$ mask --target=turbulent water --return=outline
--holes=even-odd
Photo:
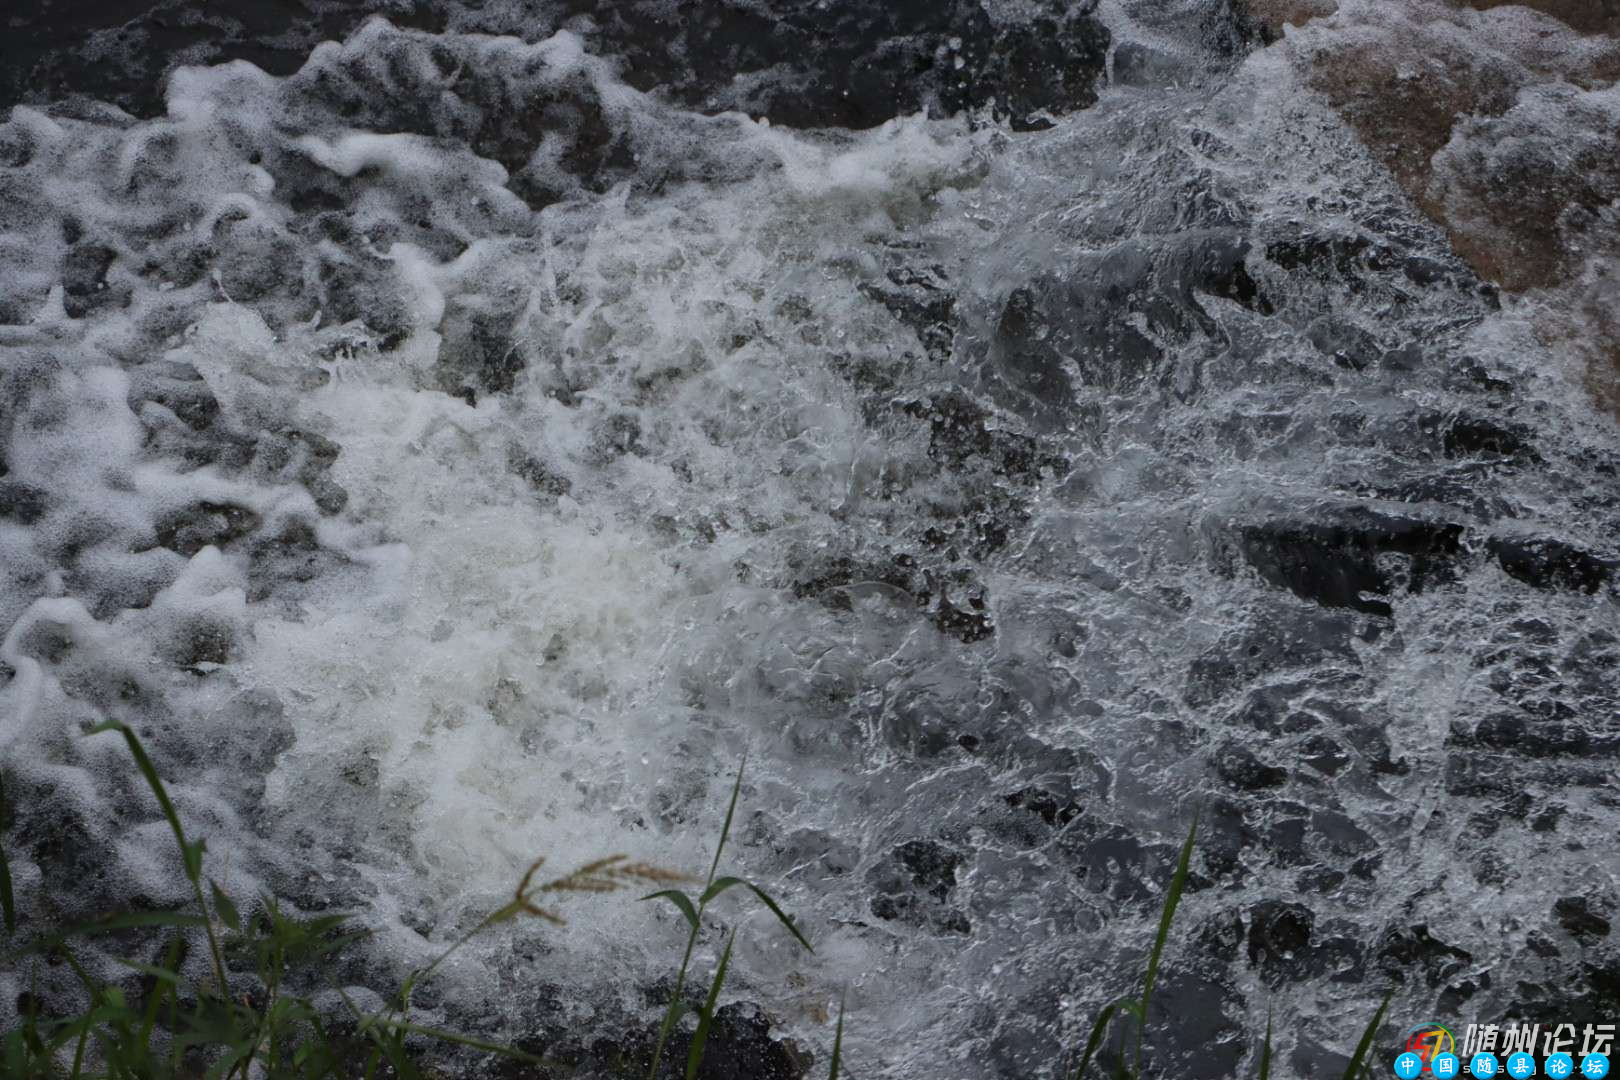
[[[701,872],[744,753],[748,758],[729,863],[774,890],[817,947],[813,956],[732,896],[699,949],[704,971],[738,925],[729,993],[822,1062],[847,989],[846,1060],[866,1079],[1045,1077],[1141,970],[1177,849],[1199,807],[1200,843],[1154,1011],[1156,1066],[1182,1078],[1252,1072],[1269,1009],[1286,1075],[1336,1075],[1387,984],[1401,987],[1391,1017],[1612,1019],[1620,971],[1607,940],[1615,883],[1620,438],[1522,304],[1481,283],[1299,73],[1223,3],[1105,4],[773,5],[678,23],[643,3],[455,13],[421,29],[369,20],[275,76],[245,61],[177,68],[149,118],[55,88],[0,125],[0,728],[19,908],[58,918],[185,900],[168,831],[115,737],[78,734],[110,718],[141,732],[223,884],[359,913],[376,938],[344,960],[344,979],[382,987],[501,903],[534,856],[560,867],[612,852]],[[674,910],[611,897],[569,902],[567,929],[527,926],[472,947],[418,998],[429,1021],[582,1045],[652,1021],[684,935]],[[0,972],[2,1018],[29,974]]]

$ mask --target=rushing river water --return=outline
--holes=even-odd
[[[1193,881],[1172,935],[1149,1051],[1169,1076],[1253,1074],[1260,1032],[1274,1009],[1281,1075],[1336,1075],[1387,985],[1404,1017],[1613,1019],[1620,972],[1607,940],[1615,883],[1620,438],[1521,304],[1481,282],[1302,76],[1224,3],[715,4],[683,21],[650,4],[573,1],[542,10],[446,9],[431,19],[314,25],[326,43],[262,34],[288,73],[232,62],[157,72],[80,87],[69,69],[0,124],[0,723],[18,903],[77,918],[126,902],[183,903],[170,837],[114,737],[77,734],[107,718],[136,727],[231,887],[359,912],[377,936],[345,962],[354,983],[399,976],[502,901],[536,854],[563,866],[611,852],[701,871],[744,752],[749,756],[729,861],[776,892],[817,947],[811,956],[741,902],[716,911],[740,932],[729,992],[823,1060],[838,996],[848,990],[847,1061],[867,1080],[1043,1078],[1140,973],[1179,844],[1202,807]],[[652,1020],[683,935],[675,911],[611,897],[568,905],[566,930],[527,926],[470,948],[420,1000],[425,1016],[501,1036],[605,1033]],[[26,975],[0,971],[4,1017]]]

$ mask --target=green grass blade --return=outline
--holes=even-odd
[[[648,1073],[648,1080],[655,1080],[664,1049],[683,1008],[682,995],[684,991],[690,960],[699,932],[699,922],[693,922],[691,926],[669,1005],[662,1021]]]
[[[209,883],[216,913],[230,930],[241,932],[241,919],[236,907],[216,882],[210,879]]]
[[[205,925],[205,920],[198,916],[172,911],[124,913],[94,922],[74,925],[8,953],[0,954],[0,961],[12,963],[28,955],[52,952],[68,940],[75,937],[90,936],[127,929],[157,927],[186,928],[198,928]]]
[[[1260,1064],[1259,1080],[1269,1080],[1272,1054],[1272,1009],[1268,1005],[1268,1017]]]
[[[1363,1062],[1366,1058],[1388,1005],[1395,991],[1391,988],[1384,997],[1377,1011],[1367,1026],[1358,1044],[1345,1075],[1345,1080],[1357,1080],[1358,1075],[1363,1071]]]
[[[197,885],[200,877],[201,853],[199,846],[188,842],[174,806],[150,758],[132,729],[116,721],[107,721],[90,729],[86,734],[91,735],[112,731],[122,735],[148,786],[153,792],[182,852],[187,878]]]
[[[1071,1080],[1080,1080],[1103,1041],[1109,1024],[1120,1007],[1120,1001],[1110,1004],[1103,1009],[1096,1020],[1090,1033],[1079,1064],[1071,1076]]]
[[[162,983],[167,983],[171,985],[178,985],[180,980],[176,973],[163,967],[120,957],[113,957],[114,962],[135,971],[146,975]]]
[[[414,1034],[457,1045],[479,1050],[542,1067],[559,1068],[562,1063],[533,1055],[502,1044],[484,1040],[444,1029],[415,1024],[396,1019],[385,1019],[380,1023],[398,1032]]]
[[[695,931],[699,925],[699,916],[689,897],[685,894],[676,890],[664,890],[638,898],[642,901],[658,899],[666,899],[679,910],[691,929]]]
[[[223,955],[211,923],[207,920],[208,910],[201,887],[201,871],[206,845],[205,840],[188,841],[174,806],[151,760],[132,728],[116,721],[107,721],[90,729],[87,733],[91,735],[111,731],[122,735],[139,769],[160,805],[180,848],[185,872],[192,886],[197,907],[204,917],[203,928],[207,938],[220,994],[228,994],[228,983]]]
[[[847,998],[847,991],[841,997],[839,1010],[835,1033],[835,1039],[832,1051],[829,1080],[838,1080],[841,1064],[841,1047]]]
[[[712,881],[701,897],[701,903],[705,905],[731,887],[741,885],[753,892],[769,909],[781,923],[799,942],[807,951],[814,952],[812,947],[791,918],[787,916],[775,900],[755,884],[736,877],[723,877]]]
[[[379,1015],[368,1016],[362,1012],[342,987],[334,987],[347,1008],[358,1022],[356,1034],[368,1038],[374,1045],[373,1057],[366,1070],[366,1076],[374,1075],[379,1060],[386,1059],[396,1075],[404,1080],[417,1080],[419,1074],[404,1050],[402,1039],[379,1030],[380,1022],[383,1018]]]
[[[740,787],[746,765],[747,754],[745,750],[735,779],[721,833],[707,879],[708,883],[713,883],[721,856],[728,839],[740,793]]]
[[[1167,895],[1150,958],[1140,1002],[1141,1013],[1137,1026],[1134,1060],[1136,1074],[1140,1076],[1143,1035],[1147,1020],[1148,1011],[1163,952],[1173,920],[1188,878],[1191,858],[1195,845],[1199,814],[1195,809],[1189,832],[1181,850],[1177,865]]]
[[[8,936],[15,934],[16,920],[12,880],[3,844],[0,844],[0,920]],[[0,777],[0,832],[8,825],[5,809],[7,805],[2,775]]]
[[[143,1019],[141,1038],[142,1045],[149,1047],[153,1030],[164,999],[170,988],[166,980],[160,979],[155,985]],[[171,941],[165,953],[165,970],[172,972],[179,972],[185,953],[185,945],[183,936],[176,934]]]
[[[671,1001],[663,1019],[647,1076],[649,1080],[655,1080],[666,1044],[681,1013],[681,996],[684,991],[688,967],[700,928],[704,902],[701,901],[688,919],[690,930]],[[728,839],[740,793],[740,788],[746,765],[747,755],[745,750],[733,785],[723,826],[706,881],[706,888],[713,885],[718,866]]]
[[[717,1003],[727,972],[735,938],[734,930],[723,952],[694,1036],[688,1056],[685,1080],[695,1080],[712,1023]]]

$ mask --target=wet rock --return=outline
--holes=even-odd
[[[335,257],[328,260],[317,275],[323,295],[321,309],[324,322],[330,325],[353,323],[362,324],[372,336],[378,348],[385,351],[396,348],[410,332],[411,317],[393,282],[392,266],[374,257],[359,261]]]
[[[1308,610],[1269,608],[1191,661],[1184,697],[1192,707],[1204,707],[1264,676],[1274,680],[1283,671],[1329,664],[1354,667],[1357,663],[1351,644],[1355,629],[1350,617],[1328,614],[1316,615]],[[1308,716],[1297,716],[1286,709],[1287,684],[1259,691],[1245,703],[1240,720],[1267,731],[1294,731],[1319,722]]]
[[[1325,317],[1314,322],[1308,331],[1307,338],[1318,350],[1333,360],[1338,366],[1355,371],[1363,371],[1376,365],[1386,352],[1371,334],[1351,324],[1331,318]]]
[[[1186,60],[1141,42],[1123,41],[1116,46],[1114,54],[1113,81],[1119,85],[1145,88],[1173,85],[1177,77],[1186,74]]]
[[[1611,922],[1588,897],[1571,896],[1558,899],[1554,905],[1554,912],[1563,928],[1578,939],[1594,940],[1607,937],[1611,930]]]
[[[1079,788],[1062,778],[1047,775],[1040,784],[1023,787],[985,805],[977,815],[979,823],[1000,843],[1024,851],[1046,847],[1083,813]],[[1094,786],[1086,789],[1086,793],[1094,796],[1106,789],[1106,776]],[[1100,764],[1093,763],[1094,769],[1101,769]]]
[[[1589,384],[1599,400],[1613,407],[1620,363],[1620,326],[1612,317],[1612,266],[1619,251],[1602,211],[1620,192],[1620,175],[1612,150],[1620,125],[1608,89],[1620,75],[1620,42],[1595,33],[1617,34],[1613,0],[1534,0],[1526,6],[1499,0],[1415,0],[1399,7],[1353,3],[1353,22],[1319,34],[1314,26],[1289,37],[1290,55],[1419,206],[1447,230],[1456,253],[1482,278],[1513,291],[1553,290],[1539,319],[1544,337],[1566,341],[1591,370]],[[1273,31],[1290,13],[1299,0],[1251,0]]]
[[[996,327],[996,358],[1001,372],[1013,389],[1038,400],[1067,400],[1072,394],[1072,385],[1063,350],[1070,341],[1060,322],[1046,313],[1038,288],[1021,285],[1010,292],[1002,308]],[[1119,331],[1138,340],[1132,359],[1138,359],[1144,364],[1156,359],[1159,354],[1139,333]]]
[[[1395,256],[1388,246],[1372,237],[1360,233],[1340,234],[1303,232],[1267,243],[1264,254],[1267,260],[1286,270],[1307,273],[1319,278],[1342,278],[1359,291],[1361,281],[1368,273],[1388,269],[1395,261]]]
[[[1240,1063],[1249,1050],[1242,1025],[1236,1018],[1243,1015],[1247,1007],[1244,996],[1223,977],[1209,971],[1171,964],[1161,973],[1150,1007],[1146,1074],[1171,1075],[1192,1080],[1222,1080],[1242,1074]]]
[[[798,1080],[805,1075],[809,1060],[787,1042],[771,1038],[771,1021],[756,1004],[739,1002],[717,1008],[704,1050],[703,1059],[696,1075],[701,1080]],[[668,1075],[683,1075],[690,1036],[683,1034],[671,1039],[665,1058],[677,1065]]]
[[[964,644],[971,644],[990,638],[995,633],[995,625],[982,591],[970,591],[960,598],[960,602],[954,602],[942,586],[932,611],[933,623],[939,631],[960,641]]]
[[[0,519],[8,519],[22,525],[29,525],[39,520],[46,512],[51,502],[45,491],[35,486],[17,481],[0,481]]]
[[[565,476],[555,471],[516,445],[508,446],[507,464],[509,470],[522,479],[538,494],[554,499],[569,494],[572,489],[572,482]]]
[[[219,416],[219,402],[206,382],[192,365],[158,361],[140,366],[132,373],[129,403],[131,410],[139,412],[142,404],[149,401],[158,403],[173,413],[188,427],[197,432],[210,428]]]
[[[879,864],[868,870],[867,881],[877,892],[870,902],[870,909],[876,917],[942,933],[970,933],[971,925],[965,913],[948,902],[956,886],[956,869],[964,861],[960,853],[936,841],[914,840],[897,845]]]
[[[1445,770],[1446,790],[1449,795],[1479,797],[1508,796],[1522,788],[1521,767],[1508,755],[1460,751],[1447,754]]]
[[[1470,461],[1443,472],[1418,476],[1387,487],[1378,487],[1367,490],[1366,494],[1398,502],[1443,504],[1460,512],[1489,520],[1518,517],[1517,509],[1496,492],[1490,465]]]
[[[173,659],[180,668],[199,673],[230,663],[235,645],[235,634],[229,625],[214,621],[202,620],[191,623],[180,632],[174,644]]]
[[[254,301],[278,292],[295,294],[301,290],[301,257],[295,242],[279,230],[264,223],[231,221],[223,224],[217,231],[216,245],[219,286],[231,301],[241,303]]]
[[[513,336],[514,316],[481,308],[468,303],[452,303],[440,327],[442,337],[438,360],[438,376],[442,390],[454,395],[474,399],[487,394],[510,392],[525,366],[524,357]]]
[[[1383,38],[1368,34],[1312,55],[1309,75],[1313,85],[1342,113],[1372,151],[1382,159],[1410,191],[1421,192],[1427,184],[1432,156],[1448,143],[1455,117],[1476,113],[1499,114],[1510,108],[1522,76],[1514,64],[1494,52],[1463,49],[1450,42],[1446,26],[1417,27],[1403,24],[1402,35]]]
[[[956,333],[956,298],[940,268],[921,270],[899,265],[887,271],[885,283],[863,282],[860,291],[881,303],[902,322],[912,327],[929,358],[942,362],[951,356]]]
[[[1286,782],[1288,773],[1285,769],[1264,764],[1247,748],[1236,742],[1227,742],[1215,751],[1214,760],[1217,773],[1227,783],[1240,790],[1255,791],[1278,786]]]
[[[1325,776],[1336,776],[1353,759],[1338,742],[1326,736],[1316,734],[1300,745],[1300,760]]]
[[[957,469],[975,460],[986,465],[997,475],[1030,483],[1039,482],[1043,473],[1061,473],[1068,464],[1061,455],[1045,449],[1037,439],[1010,429],[1015,425],[960,391],[949,391],[921,400],[906,401],[902,406],[904,414],[929,422],[929,456]]]
[[[1578,967],[1561,968],[1557,980],[1545,983],[1521,981],[1516,984],[1508,1014],[1520,1017],[1522,1022],[1550,1025],[1573,1023],[1579,1028],[1587,1024],[1610,1024],[1620,1009],[1620,959],[1607,956],[1580,963]]]
[[[1315,918],[1314,913],[1302,904],[1277,901],[1263,901],[1250,909],[1248,916],[1249,927],[1247,947],[1248,962],[1272,975],[1283,973],[1297,966],[1295,959],[1302,956],[1311,942]]]
[[[1482,719],[1472,732],[1472,740],[1478,744],[1498,750],[1510,750],[1533,757],[1544,757],[1560,755],[1583,755],[1590,751],[1593,741],[1589,733],[1569,709],[1564,709],[1562,715],[1538,716],[1525,712],[1493,714]]]
[[[1550,538],[1490,537],[1486,546],[1508,575],[1537,588],[1553,590],[1558,589],[1593,593],[1611,580],[1620,560],[1601,558],[1570,543]]]
[[[1402,587],[1416,594],[1428,586],[1453,580],[1464,531],[1462,525],[1395,515],[1363,507],[1352,506],[1324,511],[1319,519],[1285,518],[1262,524],[1240,526],[1237,531],[1238,546],[1243,558],[1264,580],[1324,606],[1350,609],[1386,617],[1394,613],[1386,598]],[[1402,556],[1399,575],[1390,567],[1389,556]]]
[[[628,412],[616,412],[604,417],[593,426],[587,456],[593,464],[604,465],[627,455],[644,456],[647,451],[641,441],[642,429],[640,418],[636,414]]]
[[[658,4],[572,0],[571,10],[592,15],[603,51],[625,57],[625,78],[640,89],[660,88],[689,106],[709,110],[739,108],[789,126],[866,128],[927,106],[946,113],[987,106],[1020,129],[1043,126],[1042,113],[1072,111],[1095,102],[1095,82],[1103,69],[1109,38],[1090,1],[1069,5],[1041,2],[1027,19],[1005,24],[992,19],[982,6],[962,0],[905,0],[876,6],[852,0],[788,0],[765,11],[730,1],[678,12]]]
[[[1464,972],[1473,959],[1471,954],[1435,938],[1425,923],[1407,927],[1391,927],[1379,939],[1374,956],[1391,979],[1401,979],[1416,971],[1421,974],[1429,987],[1435,988]]]
[[[1424,430],[1438,431],[1443,452],[1448,458],[1494,457],[1534,461],[1537,457],[1531,432],[1524,425],[1479,414],[1460,413],[1448,416],[1425,416],[1419,421]]]
[[[167,516],[158,522],[156,531],[158,546],[170,549],[188,558],[207,546],[223,547],[257,529],[261,520],[259,515],[249,508],[233,504],[202,501]]]
[[[937,556],[925,556],[929,562],[905,552],[877,562],[819,550],[790,552],[786,563],[792,574],[789,586],[796,598],[814,598],[833,610],[846,611],[852,608],[854,591],[878,585],[889,598],[922,614],[939,631],[968,645],[991,638],[996,630],[987,592],[967,568],[941,566]],[[959,557],[950,534],[932,529],[925,531],[923,541],[953,563]],[[964,537],[964,546],[983,551],[985,537]]]
[[[1049,826],[1060,827],[1075,819],[1080,814],[1080,807],[1073,799],[1038,787],[1027,787],[1004,797],[1006,804],[1016,810],[1022,810],[1036,815]]]
[[[1110,39],[1109,31],[1093,16],[1094,5],[1053,3],[1030,21],[1000,28],[978,73],[969,83],[942,87],[940,98],[946,110],[989,106],[997,117],[1006,119],[1015,131],[1037,130],[1051,125],[1048,115],[1060,115],[1088,107],[1097,100],[1096,84],[1101,76]]]
[[[41,915],[74,921],[87,918],[116,897],[120,906],[126,906],[131,892],[120,889],[129,884],[116,869],[120,860],[104,829],[73,794],[51,782],[8,772],[6,794],[11,807],[7,817],[12,829],[6,839],[9,856],[15,861],[19,852],[32,860],[43,878],[44,891],[49,898],[49,909]]]
[[[1613,0],[1462,0],[1463,4],[1476,10],[1488,10],[1509,4],[1526,7],[1551,16],[1584,33],[1605,33],[1620,37],[1620,5]]]
[[[1087,891],[1116,904],[1154,904],[1162,902],[1164,884],[1172,874],[1179,851],[1179,844],[1145,840],[1121,826],[1082,812],[1058,837],[1056,846],[1061,853],[1062,863]],[[1209,850],[1200,846],[1207,859]]]
[[[322,514],[333,515],[340,513],[348,504],[349,492],[330,477],[330,471],[342,450],[339,444],[314,432],[286,429],[276,434],[289,445],[290,455],[283,468],[283,473],[290,473],[308,489]]]
[[[1078,256],[1060,278],[1042,278],[1010,289],[1000,311],[992,356],[1009,384],[1033,398],[1050,402],[1066,402],[1073,382],[1107,392],[1130,393],[1155,385],[1190,393],[1186,374],[1164,369],[1165,343],[1220,336],[1220,327],[1199,297],[1222,297],[1265,316],[1275,308],[1248,270],[1249,241],[1231,229],[1172,230],[1151,240],[1128,240],[1102,252]]]
[[[348,561],[344,556],[321,545],[312,526],[303,519],[289,519],[273,537],[262,537],[249,549],[248,600],[253,601],[264,600],[273,594],[285,591],[296,593],[298,586],[315,580],[324,574],[346,565]]]
[[[1378,841],[1345,814],[1331,809],[1318,809],[1311,812],[1310,823],[1312,837],[1321,849],[1336,857],[1353,858],[1370,854],[1376,860],[1382,857],[1377,854]]]
[[[1620,133],[1620,116],[1603,95],[1552,82],[1523,90],[1511,109],[1502,113],[1459,118],[1452,142],[1436,156],[1429,191],[1451,229],[1457,250],[1486,277],[1514,291],[1570,279],[1580,272],[1582,250],[1590,243],[1615,250],[1601,233],[1609,231],[1586,209],[1605,206],[1620,194],[1620,169],[1611,150]],[[1558,110],[1560,121],[1555,134],[1543,118],[1549,108]]]
[[[1194,294],[1199,292],[1233,301],[1246,309],[1268,316],[1275,312],[1274,304],[1248,271],[1247,260],[1252,245],[1245,239],[1230,235],[1215,235],[1191,245],[1183,252],[1181,265],[1185,302],[1195,303]]]
[[[62,279],[64,290],[64,308],[70,317],[80,318],[114,300],[116,296],[108,290],[107,273],[116,257],[116,251],[103,245],[79,244],[70,249],[63,264]]]
[[[1282,36],[1284,26],[1301,26],[1316,18],[1321,18],[1334,14],[1338,7],[1336,0],[1245,0],[1248,14],[1259,23],[1266,40],[1275,40]]]

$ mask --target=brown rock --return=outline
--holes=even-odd
[[[1467,6],[1477,10],[1486,10],[1506,6],[1523,6],[1556,18],[1576,30],[1586,33],[1603,33],[1620,35],[1620,0],[1467,0]]]
[[[1334,14],[1338,9],[1337,0],[1249,0],[1247,7],[1249,15],[1259,23],[1270,40],[1275,40],[1285,25],[1302,26],[1314,19],[1321,18]]]
[[[1490,0],[1341,0],[1331,18],[1316,17],[1287,36],[1285,44],[1310,85],[1325,97],[1421,208],[1446,228],[1456,250],[1481,276],[1511,291],[1545,293],[1534,314],[1540,336],[1588,364],[1588,385],[1601,401],[1620,412],[1620,174],[1620,0],[1526,0],[1522,5]],[[1270,28],[1300,6],[1287,0],[1255,0],[1250,11]]]
[[[1468,116],[1457,123],[1450,141],[1432,160],[1431,178],[1422,201],[1436,209],[1450,231],[1456,250],[1480,273],[1514,292],[1557,284],[1578,277],[1589,255],[1616,244],[1613,219],[1603,211],[1620,199],[1620,91],[1582,91],[1567,84],[1551,83],[1527,87],[1514,107],[1499,116]]]

